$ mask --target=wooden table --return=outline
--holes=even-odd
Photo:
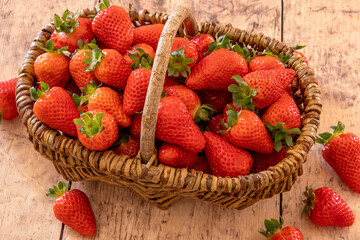
[[[73,182],[73,188],[80,188],[88,194],[97,218],[98,232],[95,239],[258,239],[264,239],[257,231],[262,227],[264,218],[278,218],[282,213],[286,225],[294,225],[302,230],[305,239],[321,240],[330,239],[347,239],[352,240],[360,238],[360,195],[351,191],[341,181],[321,157],[321,146],[317,145],[312,148],[304,168],[304,174],[296,183],[291,191],[260,202],[242,211],[226,209],[200,201],[185,199],[179,200],[168,211],[160,210],[140,199],[128,189],[95,182]],[[308,45],[304,50],[318,77],[322,93],[323,110],[320,131],[326,131],[340,119],[344,122],[348,130],[360,135],[359,117],[360,113],[360,56],[360,2],[356,0],[339,1],[331,0],[225,0],[195,0],[182,3],[193,11],[197,19],[223,23],[231,23],[237,27],[263,33],[284,41],[290,45]],[[62,224],[52,215],[52,201],[45,196],[46,190],[61,178],[50,162],[39,155],[27,139],[26,131],[19,118],[11,122],[5,121],[0,125],[0,213],[0,239],[86,239]],[[67,8],[74,10],[93,6],[94,1],[84,0],[71,1],[65,0],[24,0],[12,1],[0,0],[0,51],[3,55],[0,59],[0,82],[15,76],[31,41],[42,27],[51,21],[54,13],[61,13]],[[317,187],[328,186],[340,193],[354,211],[356,216],[355,225],[349,228],[322,228],[314,226],[306,217],[301,217],[302,203],[302,193],[306,186]],[[171,13],[180,2],[167,0],[153,2],[141,0],[132,4],[135,9],[143,8]],[[120,5],[127,9],[128,1],[121,1]]]

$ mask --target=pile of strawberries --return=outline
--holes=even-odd
[[[282,160],[286,152],[293,144],[293,137],[300,133],[301,119],[300,112],[292,97],[291,83],[296,79],[294,70],[286,68],[287,57],[273,55],[270,51],[262,52],[232,43],[229,35],[218,36],[214,39],[210,34],[200,34],[190,40],[184,38],[176,37],[173,44],[163,91],[164,95],[159,104],[156,132],[156,144],[160,163],[177,168],[193,169],[223,177],[234,177],[264,170]],[[33,110],[36,117],[51,128],[78,139],[87,149],[102,151],[110,148],[117,154],[124,154],[133,157],[138,154],[142,114],[156,49],[164,24],[152,24],[134,28],[127,12],[122,8],[105,2],[100,5],[98,14],[91,19],[83,18],[66,10],[62,17],[55,15],[54,20],[55,30],[45,47],[39,45],[45,52],[35,60],[34,69],[38,84],[31,91],[31,97],[35,102]]]

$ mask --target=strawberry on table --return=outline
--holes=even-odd
[[[158,158],[159,162],[165,165],[177,168],[184,168],[191,169],[195,162],[197,161],[198,157],[197,153],[192,152],[185,149],[179,146],[171,144],[165,143],[161,146],[161,147],[158,152]]]
[[[267,239],[272,240],[303,240],[303,236],[300,230],[293,226],[289,226],[282,228],[284,222],[282,217],[281,216],[279,221],[275,219],[272,218],[271,220],[265,219],[264,224],[266,228],[266,230],[261,230],[258,232],[267,238]]]
[[[74,119],[74,122],[76,125],[79,141],[87,148],[91,150],[100,151],[106,150],[114,144],[118,137],[118,129],[115,118],[104,110],[91,110],[87,112],[80,115],[81,118]]]
[[[157,47],[162,31],[164,27],[164,24],[149,24],[151,25],[146,25],[138,27],[133,29],[133,44],[144,43],[148,44],[149,45],[156,51]]]
[[[197,153],[202,151],[205,146],[205,141],[204,137],[192,118],[189,113],[184,103],[180,99],[175,97],[169,96],[161,99],[159,105],[157,122],[156,127],[156,139],[161,140],[165,142],[173,144],[178,145],[189,151]]]
[[[353,212],[343,199],[336,192],[329,188],[325,187],[322,187],[315,190],[307,188],[304,194],[306,199],[302,201],[306,204],[304,208],[303,213],[308,214],[309,218],[315,225],[322,226],[333,226],[348,227],[353,225],[355,218]]]
[[[197,48],[198,54],[198,61],[199,61],[205,57],[204,53],[206,53],[209,49],[209,44],[215,41],[215,40],[211,35],[207,34],[200,34],[191,39],[191,42],[195,43]]]
[[[112,149],[116,155],[127,155],[133,158],[134,157],[138,154],[140,147],[140,140],[137,138],[135,138],[130,135],[124,134],[119,137],[118,141],[115,142]]]
[[[40,82],[41,89],[35,90],[34,86],[30,91],[32,100],[36,101],[33,108],[33,111],[36,117],[42,122],[48,126],[53,129],[58,130],[71,136],[76,137],[77,133],[75,124],[73,123],[73,119],[79,117],[79,112],[75,103],[69,93],[62,88],[58,87],[54,87],[50,89],[46,83]]]
[[[90,110],[102,109],[106,111],[114,117],[118,125],[123,128],[131,126],[131,117],[125,114],[123,107],[123,104],[117,92],[112,89],[108,87],[98,87],[93,81],[91,85],[86,83],[86,89],[84,89],[84,95],[82,98],[83,101],[88,101],[87,107],[89,111]]]
[[[108,1],[104,1],[105,4],[102,5],[102,10],[97,14],[93,20],[92,25],[92,29],[96,37],[103,43],[110,48],[115,50],[121,54],[125,54],[130,47],[133,42],[133,28],[131,20],[128,13],[122,8],[113,4],[111,7]]]
[[[206,174],[211,174],[211,169],[209,164],[206,158],[206,156],[198,156],[197,160],[196,161],[192,167],[192,169],[197,170],[195,171],[200,171]]]
[[[83,235],[91,237],[95,236],[97,229],[96,224],[96,220],[89,200],[85,193],[77,189],[73,189],[69,190],[69,186],[60,181],[57,186],[51,187],[46,195],[51,198],[55,198],[53,206],[53,210],[55,217],[66,225]]]
[[[72,54],[78,47],[78,41],[82,39],[82,43],[87,41],[90,42],[93,40],[94,36],[92,29],[92,20],[85,18],[79,18],[80,12],[74,14],[67,10],[66,10],[61,19],[56,13],[54,16],[54,23],[55,31],[52,33],[51,38],[54,42],[54,46],[59,49],[64,47],[68,47],[67,50]]]
[[[15,94],[15,89],[17,81],[17,77],[14,78],[6,81],[0,82],[0,123],[2,119],[7,120],[11,120],[17,117],[18,116],[18,112],[16,107]]]
[[[253,160],[249,152],[243,149],[235,147],[228,142],[223,138],[211,132],[204,132],[204,136],[206,140],[205,149],[205,154],[208,161],[210,165],[211,171],[214,175],[222,177],[236,177],[240,175],[246,175],[250,172],[253,162]]]
[[[69,63],[70,59],[61,53],[67,48],[65,47],[58,50],[53,47],[53,40],[51,39],[46,42],[46,48],[39,47],[46,52],[37,57],[34,63],[34,69],[35,75],[37,79],[37,82],[43,82],[49,84],[50,88],[55,86],[64,87],[69,79],[70,77],[69,67]]]
[[[352,133],[344,133],[345,126],[342,122],[338,122],[337,126],[330,127],[335,131],[332,134],[327,132],[320,134],[316,141],[318,143],[324,145],[322,149],[322,155],[325,160],[334,170],[343,182],[352,190],[357,193],[360,193],[360,141],[359,137]]]

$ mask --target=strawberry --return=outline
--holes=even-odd
[[[205,156],[198,156],[197,160],[196,161],[192,167],[192,169],[197,170],[195,171],[200,171],[206,174],[211,174],[211,171],[210,166]]]
[[[159,162],[165,165],[166,165],[177,168],[184,168],[191,169],[194,164],[197,160],[198,157],[196,153],[186,150],[184,148],[172,144],[164,143],[161,147],[158,152],[158,158]]]
[[[266,170],[271,166],[275,166],[277,164],[283,159],[285,158],[287,150],[284,148],[285,147],[281,148],[279,152],[278,152],[274,149],[272,153],[268,154],[263,154],[255,152],[252,153],[253,161],[253,166],[251,171],[257,173]]]
[[[41,90],[39,89],[36,91],[34,87],[30,88],[31,97],[35,102],[33,109],[35,116],[42,122],[48,126],[53,129],[58,130],[71,136],[76,137],[77,133],[75,124],[73,123],[73,119],[79,117],[79,113],[77,108],[71,96],[62,88],[58,87],[54,87],[49,90],[49,86],[45,83],[41,82]]]
[[[15,94],[15,89],[17,82],[17,77],[14,78],[7,81],[0,82],[0,123],[2,119],[7,120],[11,120],[17,117],[18,116],[18,112],[16,107]]]
[[[282,96],[274,103],[268,107],[262,117],[262,122],[263,120],[264,124],[268,124],[274,126],[279,122],[281,122],[285,123],[284,125],[284,129],[300,128],[301,124],[301,117],[300,112],[293,98],[289,96],[285,91]]]
[[[199,61],[205,57],[204,53],[206,53],[209,49],[209,45],[210,43],[215,41],[215,40],[211,35],[207,34],[200,34],[196,36],[190,41],[196,44],[197,51],[198,53],[198,61]]]
[[[304,60],[304,61],[308,66],[308,61],[306,57],[302,52],[296,50],[299,50],[306,47],[305,45],[296,45],[296,46],[292,48],[296,51],[293,52],[296,53],[300,55]]]
[[[202,59],[192,70],[185,83],[190,89],[199,90],[204,89],[227,90],[229,85],[235,82],[232,78],[233,75],[238,75],[243,76],[248,73],[248,67],[245,59],[237,53],[226,49],[220,49],[211,53]]]
[[[294,70],[290,69],[279,69],[268,70],[261,70],[247,74],[245,77],[235,76],[233,77],[236,81],[240,87],[235,84],[230,85],[228,90],[233,93],[233,101],[236,106],[243,105],[245,100],[248,105],[252,105],[257,109],[262,109],[272,104],[280,98],[288,84],[292,81],[295,75]],[[248,109],[253,110],[253,107],[248,107]]]
[[[279,221],[275,219],[272,218],[271,220],[265,219],[264,224],[266,228],[266,230],[260,230],[259,233],[260,233],[270,240],[303,240],[303,236],[300,230],[293,226],[288,226],[284,228],[282,228],[282,226],[284,222],[282,217],[281,216]]]
[[[92,25],[92,29],[96,37],[103,43],[110,48],[115,50],[121,54],[125,54],[130,47],[133,42],[133,29],[131,20],[128,13],[122,8],[114,5],[110,6],[108,2],[104,2],[106,6],[102,7],[101,11],[97,14],[93,20]]]
[[[131,72],[126,85],[124,93],[123,105],[124,113],[128,115],[132,115],[143,110],[144,105],[147,91],[151,75],[151,71],[143,68],[139,68]]]
[[[200,152],[204,149],[205,145],[205,140],[200,130],[196,125],[194,121],[191,117],[184,103],[179,99],[175,97],[170,96],[162,98],[159,105],[157,122],[156,127],[156,138],[165,142],[173,144],[178,145],[189,151],[196,152],[196,153]]]
[[[141,128],[142,114],[135,114],[133,117],[131,125],[129,129],[132,136],[139,139],[141,134]]]
[[[164,87],[169,86],[179,85],[181,84],[177,82],[173,77],[167,76],[165,78]]]
[[[211,118],[215,110],[212,106],[208,105],[201,105],[201,103],[200,99],[195,92],[183,85],[174,85],[176,86],[172,86],[164,87],[164,93],[168,95],[169,96],[173,96],[179,98],[185,105],[191,116],[195,121],[198,124],[210,121]]]
[[[70,78],[64,88],[67,91],[71,93],[75,93],[75,94],[79,95],[81,94],[81,90],[79,88],[76,84],[74,80],[71,78]]]
[[[315,190],[307,188],[304,194],[306,199],[302,201],[306,204],[302,213],[306,213],[311,221],[316,225],[321,226],[333,226],[348,227],[353,225],[355,218],[353,212],[343,199],[336,192],[329,188],[325,187],[322,187]]]
[[[87,112],[80,115],[81,119],[74,119],[74,122],[76,125],[79,140],[87,149],[98,151],[102,151],[107,149],[112,146],[118,137],[118,129],[115,118],[110,114],[103,110],[91,110]]]
[[[89,64],[85,71],[94,71],[95,78],[100,81],[115,88],[124,89],[126,85],[127,78],[128,78],[132,70],[129,65],[121,54],[117,51],[113,49],[106,49],[102,50],[98,48],[92,50],[92,57],[83,59],[84,63]]]
[[[34,70],[36,78],[37,78],[37,82],[43,82],[48,84],[51,88],[55,86],[64,87],[69,79],[70,78],[69,67],[69,63],[70,59],[61,53],[62,51],[66,50],[66,47],[62,49],[58,50],[53,47],[53,42],[51,39],[46,42],[46,48],[39,47],[46,52],[37,57],[34,63]]]
[[[132,56],[131,53],[134,54],[140,58],[142,55],[140,51],[141,50],[153,59],[155,58],[155,52],[153,48],[149,45],[144,43],[140,43],[132,46],[128,51],[128,53],[124,54],[124,58],[130,65],[134,63],[135,61],[130,57]]]
[[[114,144],[112,150],[113,150],[115,154],[122,155],[127,155],[132,158],[133,158],[138,154],[140,147],[140,140],[137,138],[135,138],[130,135],[125,135],[120,136],[118,141]]]
[[[255,56],[249,63],[249,72],[253,72],[261,70],[270,70],[278,68],[283,69],[285,69],[285,67],[284,63],[277,58],[273,56]]]
[[[85,193],[77,189],[73,189],[69,190],[70,186],[66,184],[59,180],[58,186],[53,186],[53,188],[49,188],[49,192],[45,195],[51,198],[55,198],[53,206],[53,211],[56,218],[82,235],[91,237],[95,236],[97,231],[95,215],[94,214],[89,200]]]
[[[324,145],[322,149],[322,155],[325,160],[334,170],[340,178],[349,188],[358,193],[360,193],[360,141],[359,137],[352,133],[343,133],[345,127],[343,123],[339,122],[337,126],[330,127],[334,130],[333,134],[326,132],[321,134],[316,140],[316,142]]]
[[[54,16],[54,23],[55,31],[52,33],[51,38],[54,42],[54,46],[59,49],[64,47],[68,47],[67,50],[72,54],[78,47],[78,41],[82,39],[82,43],[87,41],[90,42],[94,39],[94,34],[92,30],[92,20],[85,18],[79,18],[80,12],[79,12],[74,15],[68,10],[63,13],[62,20],[56,13]]]
[[[187,39],[179,37],[176,37],[174,40],[171,51],[172,52],[169,61],[168,76],[181,77],[187,77],[191,70],[195,65],[197,61],[198,57],[197,49],[196,48],[196,44]]]
[[[257,152],[267,154],[273,152],[274,144],[270,136],[260,118],[254,112],[247,110],[243,110],[238,112],[232,107],[228,105],[227,107],[229,110],[224,113],[224,118],[225,126],[228,130],[224,133],[224,137],[232,144],[238,147],[248,149]]]
[[[133,44],[144,43],[148,44],[149,45],[156,51],[160,36],[164,27],[164,24],[149,24],[151,25],[146,25],[136,28],[133,29],[133,35],[134,39],[133,40]]]
[[[223,118],[223,114],[219,114],[215,116],[209,121],[208,126],[211,132],[212,132],[218,135],[222,136],[221,130],[222,131],[226,130],[222,124]]]
[[[251,155],[245,150],[236,147],[232,145],[223,138],[211,132],[204,132],[204,136],[206,141],[205,148],[205,153],[210,165],[211,171],[214,175],[222,177],[236,177],[240,175],[246,175],[250,172],[253,162]]]
[[[108,87],[102,87],[98,88],[94,82],[92,85],[86,84],[87,88],[84,92],[83,101],[88,101],[88,110],[94,110],[101,109],[106,111],[112,115],[115,119],[118,125],[123,128],[131,126],[131,117],[124,113],[123,105],[117,92]]]
[[[201,91],[197,91],[197,93],[200,98],[202,103],[209,104],[213,106],[216,110],[217,113],[221,113],[226,106],[227,104],[232,102],[232,97],[231,93],[227,91],[217,90],[199,90]]]

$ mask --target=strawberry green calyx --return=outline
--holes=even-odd
[[[132,71],[133,70],[140,68],[144,68],[150,70],[153,64],[153,58],[141,48],[136,46],[136,47],[133,48],[137,51],[128,51],[128,55],[132,61],[134,61],[135,62],[131,64]]]
[[[80,22],[76,22],[76,20],[80,15],[82,13],[78,12],[75,14],[74,14],[67,9],[63,14],[62,18],[58,17],[60,16],[56,14],[54,16],[54,26],[56,31],[59,32],[72,33],[80,24]]]
[[[232,84],[228,87],[228,91],[232,93],[234,107],[241,107],[243,108],[241,109],[254,111],[255,109],[253,100],[252,96],[253,97],[257,94],[257,90],[254,90],[250,88],[246,82],[242,80],[242,78],[238,75],[236,75],[232,77],[238,84],[239,85],[233,84]]]
[[[65,193],[69,190],[70,186],[69,184],[66,184],[61,181],[59,181],[57,186],[54,185],[53,188],[49,188],[49,192],[45,195],[51,198],[57,198],[61,196],[61,195]]]
[[[191,70],[189,66],[187,65],[193,63],[193,59],[189,58],[189,59],[186,58],[184,52],[185,48],[183,47],[182,47],[176,51],[172,52],[169,60],[168,75],[169,76],[173,76],[177,77],[181,74],[183,77],[187,77],[189,73],[190,75]]]
[[[232,126],[236,125],[238,118],[241,112],[241,109],[238,113],[236,109],[231,106],[232,105],[227,104],[226,107],[228,110],[226,112],[227,117],[226,122],[226,124],[222,118],[221,121],[222,125],[226,128],[226,130],[222,130],[219,132],[223,134],[229,131],[232,127]]]
[[[198,109],[195,114],[194,120],[196,124],[201,125],[202,125],[210,121],[213,115],[216,110],[212,105],[206,104],[202,104]]]
[[[39,87],[36,91],[35,87],[32,87],[30,90],[30,96],[33,101],[35,101],[43,96],[43,94],[49,91],[50,89],[49,85],[44,82],[40,82],[40,89]]]
[[[209,50],[203,54],[205,55],[209,54],[219,49],[226,49],[231,50],[233,49],[232,44],[231,38],[232,36],[228,34],[223,35],[219,37],[217,32],[215,36],[215,41],[210,43],[209,46]]]
[[[247,62],[248,63],[256,56],[256,52],[254,49],[250,49],[252,50],[252,54],[249,50],[248,48],[244,43],[242,49],[238,43],[236,43],[233,47],[233,51],[234,51],[243,57]]]
[[[297,50],[302,49],[306,47],[306,45],[297,45],[291,48],[295,49],[293,50]]]
[[[97,113],[95,117],[95,119],[92,113],[88,112],[87,112],[80,115],[81,119],[74,119],[73,121],[75,125],[80,126],[79,132],[84,134],[89,138],[91,138],[105,129],[102,125],[103,113]]]
[[[305,205],[304,208],[302,212],[302,214],[305,214],[310,215],[313,208],[314,208],[315,196],[314,190],[311,188],[306,187],[306,192],[305,190],[303,194],[307,198],[302,201],[306,204]]]
[[[299,128],[294,128],[286,130],[284,128],[285,123],[281,122],[279,122],[274,126],[267,124],[265,124],[266,128],[274,142],[274,149],[278,152],[280,151],[283,145],[288,148],[292,148],[293,144],[293,138],[289,135],[296,134],[301,134],[301,132]]]
[[[289,62],[288,61],[290,60],[290,55],[283,56],[285,55],[282,53],[281,53],[278,55],[273,54],[268,48],[266,48],[265,53],[265,54],[263,55],[268,56],[276,57],[277,59],[285,64]]]
[[[83,59],[83,63],[88,64],[88,65],[85,69],[86,72],[90,71],[94,71],[95,67],[100,63],[102,59],[105,55],[99,48],[95,48],[90,52],[91,51],[86,51],[86,54],[91,58],[85,58]]]
[[[51,53],[55,53],[64,54],[62,53],[68,49],[68,47],[67,46],[60,49],[57,49],[57,48],[53,46],[53,41],[54,40],[50,39],[46,42],[45,47],[45,48],[40,45],[39,42],[37,44],[39,48],[46,52]]]
[[[86,83],[85,84],[85,88],[81,88],[82,93],[83,93],[81,97],[80,98],[81,101],[88,102],[89,98],[99,87],[96,83],[97,82],[91,81],[90,83],[92,84]]]
[[[111,4],[110,4],[109,0],[102,0],[104,1],[100,2],[97,8],[97,12],[101,11],[109,7],[110,7]]]
[[[265,218],[264,223],[266,230],[261,229],[259,232],[261,234],[269,239],[274,235],[280,231],[284,222],[283,218],[280,216],[279,220],[273,219],[273,218],[270,220],[266,219]]]
[[[316,142],[323,145],[330,141],[332,138],[341,134],[344,132],[345,126],[342,122],[338,121],[338,122],[337,126],[331,126],[330,128],[334,130],[334,132],[332,134],[328,132],[325,132],[318,135],[320,136],[316,138]]]
[[[80,40],[79,38],[78,43],[79,50],[80,49],[87,50],[87,49],[91,50],[94,49],[99,48],[96,43],[97,43],[95,38],[89,43],[87,39],[84,43],[81,38]]]

